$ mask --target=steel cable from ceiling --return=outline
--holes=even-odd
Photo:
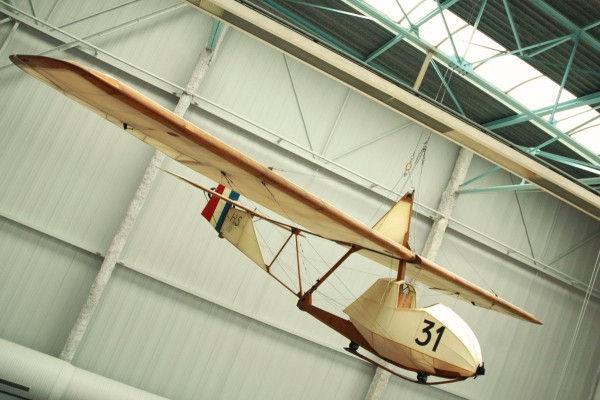
[[[590,278],[585,295],[577,321],[569,348],[557,387],[557,389],[553,398],[555,400],[557,399],[560,393],[562,386],[570,361],[576,343],[586,310],[588,306],[590,297],[593,290],[600,266],[600,250],[599,250],[596,258],[595,265]]]

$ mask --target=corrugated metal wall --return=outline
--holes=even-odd
[[[161,395],[179,399],[206,398],[363,399],[375,368],[342,352],[343,339],[296,309],[294,298],[219,239],[200,218],[204,195],[166,175],[159,176],[136,224],[117,268],[73,363],[78,366]],[[119,223],[152,154],[152,150],[12,67],[0,70],[0,308],[0,336],[53,355],[58,355],[102,258]],[[393,204],[382,187],[398,190],[415,186],[419,203],[436,208],[459,148],[433,134],[430,139],[424,167],[418,166],[407,186],[401,178],[412,153],[420,150],[429,132],[355,92],[239,32],[230,30],[200,89],[187,118],[361,220],[371,224]],[[486,377],[440,388],[419,387],[392,378],[384,398],[489,399],[554,397],[584,295],[472,237],[450,229],[438,259],[439,263],[538,315],[546,325],[537,327],[426,292],[422,302],[442,301],[453,308],[473,327],[481,342],[487,370]],[[460,196],[455,215],[459,221],[587,283],[600,245],[598,223],[542,193],[503,193]],[[115,33],[92,39],[93,43],[177,85],[184,86],[210,31],[211,19],[186,6]],[[599,305],[595,299],[590,303],[558,398],[585,398],[593,393],[598,366]],[[82,37],[176,3],[144,0],[64,28]],[[373,269],[357,256],[328,290],[329,296],[357,294],[374,279]],[[54,55],[72,58],[114,74],[172,109],[178,99],[144,81],[146,74],[137,79],[75,50]],[[20,26],[2,55],[0,66],[8,63],[7,54],[41,51],[58,44],[33,28]],[[59,0],[49,21],[57,26],[119,4]],[[416,251],[422,249],[431,221],[421,214],[415,216],[412,244]],[[506,184],[516,179],[500,171],[486,178],[485,184]],[[473,177],[491,166],[476,156],[468,176]],[[51,10],[47,2],[33,2],[37,15],[43,18]],[[165,167],[202,179],[176,163],[168,162]],[[328,260],[339,252],[315,244]],[[6,36],[8,23],[0,26],[0,41]],[[27,11],[30,3],[21,0],[16,5]]]

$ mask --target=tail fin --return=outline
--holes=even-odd
[[[407,247],[408,247],[408,242],[412,209],[413,208],[414,192],[405,194],[373,227],[373,229],[393,240]]]
[[[202,212],[202,214],[217,231],[221,237],[226,239],[261,268],[266,270],[267,267],[264,261],[257,237],[253,222],[252,215],[246,211],[236,208],[229,202],[217,196],[213,195],[208,202]],[[233,201],[238,201],[240,194],[227,188],[220,184],[214,191]]]

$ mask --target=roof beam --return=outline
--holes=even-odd
[[[518,49],[502,51],[498,53],[480,60],[474,61],[472,63],[475,67],[475,69],[487,62],[493,59],[504,56],[511,55],[523,52],[521,58],[527,60],[532,58],[564,43],[575,38],[575,37],[580,35],[580,33],[596,27],[600,25],[600,20],[584,27],[579,31],[573,32],[563,36],[558,37],[541,42],[529,45]],[[540,47],[542,48],[532,52],[524,53],[527,50],[532,50]],[[478,20],[475,25],[477,29]]]
[[[444,26],[447,33],[448,38],[452,46],[454,53],[455,56],[458,62],[460,59],[460,57],[457,50],[453,37],[453,33],[451,33],[442,9],[439,0],[436,1],[439,11],[440,16],[441,15]]]
[[[458,111],[464,116],[466,116],[461,106],[450,87],[445,78],[441,73],[435,61],[431,60],[431,64],[444,87],[446,91],[453,101]]]
[[[503,185],[487,187],[471,188],[463,188],[457,189],[459,193],[463,194],[472,193],[470,194],[481,193],[485,193],[503,191],[536,191],[540,190],[538,186],[530,183],[520,183],[522,184],[507,185]],[[583,183],[589,185],[600,185],[600,177],[598,178],[586,178],[579,180]]]
[[[286,0],[287,3],[292,3],[304,6],[309,7],[320,9],[340,14],[342,14],[354,17],[359,18],[367,19],[367,17],[362,14],[359,14],[345,11],[330,7],[323,6],[316,4],[295,0]]]
[[[423,62],[418,75],[413,85],[413,90],[418,91],[419,91],[420,87],[425,76],[432,59],[433,55],[431,52],[428,52]]]
[[[571,167],[583,170],[594,173],[600,176],[600,166],[595,165],[582,161],[563,156],[558,155],[538,150],[531,153],[532,154],[554,161],[567,165]]]
[[[397,35],[381,46],[377,49],[372,52],[366,57],[365,62],[369,63],[382,54],[388,50],[396,44],[404,39],[405,35],[403,34],[397,34]]]
[[[288,18],[310,33],[316,35],[335,47],[339,48],[348,54],[359,59],[363,59],[362,55],[339,40],[316,26],[288,9],[282,6],[277,2],[273,0],[260,0],[265,4],[271,7],[287,17]]]
[[[567,81],[569,74],[571,70],[580,39],[580,35],[578,34],[575,39],[569,58],[568,62],[564,71],[559,90],[551,113],[550,120],[551,123],[555,123],[554,117],[558,105],[560,100],[560,97],[563,91]]]
[[[468,69],[461,65],[460,60],[453,59],[442,52],[413,33],[399,25],[370,5],[361,0],[341,0],[341,1],[366,15],[371,17],[375,22],[392,33],[405,35],[405,40],[425,52],[431,51],[437,61],[442,63],[453,69],[459,71],[467,80],[486,91],[493,97],[510,107],[521,113],[527,114],[531,116],[531,121],[552,136],[558,136],[562,142],[573,150],[589,160],[594,162],[600,164],[600,157],[596,154],[561,131],[544,119],[535,114],[516,100]],[[227,1],[229,0],[210,0],[216,2]]]
[[[414,25],[417,29],[418,28],[433,18],[437,15],[441,13],[448,8],[449,8],[460,1],[461,0],[452,0],[444,1],[442,5],[439,0],[437,1],[438,7],[425,16]]]
[[[568,110],[586,105],[590,105],[600,103],[600,92],[596,92],[591,94],[550,106],[545,107],[532,111],[535,114],[541,117],[551,113],[556,106],[555,112],[565,111]],[[531,120],[531,116],[524,113],[488,122],[482,125],[491,130],[506,127]]]
[[[510,8],[507,2],[507,0],[503,0],[503,2],[506,13],[517,47],[517,49],[520,55],[523,55],[522,47],[518,33],[516,28],[516,24],[514,22]]]
[[[483,15],[484,10],[487,4],[487,0],[483,0],[474,24],[472,27],[472,31],[468,42],[462,57],[463,59],[465,58],[472,43],[475,33],[478,29],[479,24]]]
[[[533,3],[541,10],[548,15],[553,19],[571,31],[580,33],[581,38],[584,42],[592,47],[597,51],[600,52],[600,41],[596,39],[585,31],[596,24],[592,24],[584,28],[583,29],[571,21],[551,6],[542,0],[532,0]]]

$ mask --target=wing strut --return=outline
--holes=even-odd
[[[348,251],[314,284],[308,291],[301,296],[300,301],[304,300],[314,292],[315,292],[318,287],[345,261],[351,254],[361,249],[361,247],[356,245],[352,245]]]

